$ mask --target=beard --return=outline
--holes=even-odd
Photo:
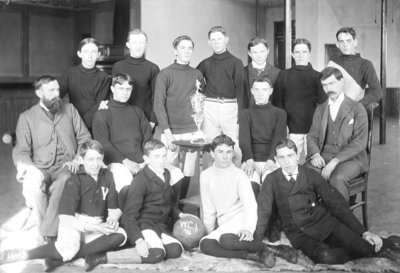
[[[60,97],[56,97],[50,100],[43,98],[43,103],[50,112],[50,113],[54,114],[58,112],[61,107],[62,103],[62,101]]]

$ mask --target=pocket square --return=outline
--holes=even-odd
[[[348,123],[348,125],[354,124],[354,119],[351,119]]]

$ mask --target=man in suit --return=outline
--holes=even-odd
[[[385,239],[378,236],[368,231],[351,212],[343,197],[335,188],[330,185],[314,170],[298,165],[299,157],[295,143],[289,139],[279,142],[275,147],[275,158],[281,167],[268,175],[263,184],[258,199],[258,219],[254,238],[262,241],[271,214],[272,206],[275,199],[283,224],[283,229],[293,247],[301,250],[316,263],[335,264],[341,264],[353,259],[364,257],[378,257],[395,258],[391,250],[400,250],[400,238],[396,236],[391,236]]]
[[[351,99],[344,94],[344,80],[340,70],[332,67],[327,67],[321,73],[321,82],[324,89],[328,96],[328,100],[324,103],[318,106],[314,114],[311,128],[307,136],[308,161],[305,165],[321,172],[321,175],[344,196],[346,200],[349,200],[349,194],[347,184],[349,181],[368,169],[368,160],[366,150],[368,134],[368,120],[366,111],[362,104]]]
[[[16,131],[17,141],[12,153],[14,162],[17,169],[17,180],[23,184],[23,193],[27,206],[32,208],[37,217],[40,233],[46,241],[54,241],[57,235],[58,225],[58,207],[64,185],[69,176],[78,169],[79,164],[75,157],[79,146],[91,138],[90,134],[78,112],[71,103],[63,103],[60,97],[60,87],[58,82],[54,77],[45,75],[39,78],[34,84],[36,94],[40,99],[39,103],[22,113],[18,120]]]

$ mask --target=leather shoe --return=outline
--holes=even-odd
[[[395,235],[391,235],[393,236],[389,236],[386,240],[387,240],[393,245],[389,248],[395,250],[400,250],[400,237]]]
[[[291,247],[287,245],[266,245],[266,249],[277,256],[284,259],[289,262],[295,264],[297,263],[297,254],[296,250]]]
[[[250,260],[263,264],[267,267],[270,268],[274,266],[275,264],[275,259],[274,255],[267,250],[262,251],[264,252],[252,253],[246,253],[245,258],[246,260]]]
[[[87,272],[92,270],[98,265],[107,263],[107,258],[106,253],[97,253],[99,254],[87,255],[85,258],[85,271]]]
[[[0,252],[0,264],[16,262],[17,261],[23,261],[28,259],[28,255],[26,250],[20,249],[13,249],[11,250],[7,250]]]
[[[63,263],[64,262],[60,260],[56,260],[49,258],[45,258],[44,261],[44,271],[47,272],[51,272],[56,268],[62,265]]]

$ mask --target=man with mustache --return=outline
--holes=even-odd
[[[39,232],[46,241],[54,241],[57,235],[58,223],[58,205],[65,182],[78,168],[79,164],[74,158],[80,145],[90,139],[90,134],[77,111],[71,103],[63,103],[60,97],[60,89],[58,81],[52,76],[45,75],[39,78],[34,84],[36,94],[40,99],[38,103],[20,115],[17,125],[16,132],[17,141],[12,153],[14,162],[17,169],[17,180],[23,184],[23,193],[28,207],[32,208],[37,217]]]
[[[320,171],[322,176],[344,196],[346,200],[349,200],[349,194],[347,184],[349,181],[368,169],[368,160],[366,151],[368,134],[368,124],[367,113],[364,107],[361,103],[351,99],[344,94],[344,81],[342,73],[338,68],[328,67],[321,72],[321,82],[324,89],[328,96],[328,100],[324,103],[318,106],[315,111],[311,128],[307,136],[308,161],[305,165]]]

